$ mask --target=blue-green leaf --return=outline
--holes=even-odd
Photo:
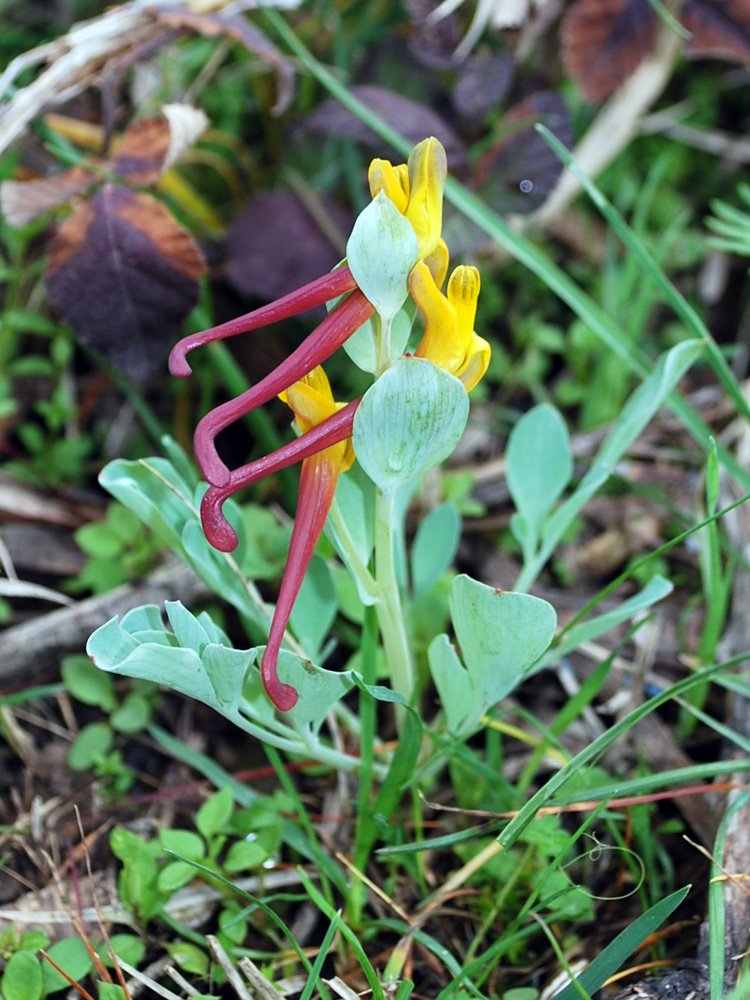
[[[451,616],[462,655],[476,692],[486,710],[514,689],[549,646],[556,628],[556,615],[552,606],[545,601],[527,594],[499,591],[463,575],[458,575],[454,581],[450,597]]]
[[[412,566],[412,587],[415,599],[428,592],[453,561],[460,538],[461,528],[461,517],[453,503],[447,502],[436,507],[427,514],[418,527],[412,548],[411,560]]]
[[[468,397],[460,381],[425,359],[403,357],[384,373],[365,394],[354,420],[353,441],[356,454],[363,469],[383,492],[389,493],[422,475],[448,457],[458,442],[466,423],[469,408]]]
[[[417,238],[411,224],[381,191],[357,218],[347,245],[347,261],[359,288],[373,305],[383,320],[389,321],[397,314],[408,295],[408,277],[418,258]]]

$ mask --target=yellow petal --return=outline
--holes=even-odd
[[[318,366],[302,379],[296,382],[286,390],[279,394],[279,398],[291,408],[302,431],[306,432],[321,423],[335,412],[337,408],[333,400],[329,382],[322,367]]]
[[[454,269],[448,284],[447,295],[449,300],[456,310],[457,323],[459,336],[468,347],[474,328],[477,304],[480,288],[480,278],[478,270],[474,267],[462,265]]]
[[[421,342],[415,353],[417,357],[427,358],[440,367],[452,373],[459,368],[465,357],[467,344],[458,337],[456,310],[447,297],[440,292],[428,267],[424,261],[419,261],[412,271],[409,280],[410,291],[425,320],[425,331]]]
[[[468,394],[485,375],[490,361],[491,351],[489,343],[474,332],[472,336],[466,356],[460,368],[454,373],[462,382]]]
[[[447,175],[447,161],[445,151],[441,143],[432,136],[415,146],[410,154],[408,164],[409,186],[409,198],[405,213],[413,228],[417,237],[420,257],[428,256],[436,247],[441,235],[443,192]]]
[[[442,237],[435,248],[429,255],[424,258],[425,263],[428,267],[438,289],[442,288],[448,270],[449,262],[449,253],[447,245]]]
[[[370,164],[368,176],[370,191],[373,199],[382,190],[402,215],[405,214],[409,196],[409,184],[408,169],[406,164],[402,164],[395,167],[387,160],[376,158]]]

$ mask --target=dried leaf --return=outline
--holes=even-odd
[[[157,371],[181,322],[198,300],[198,278],[204,272],[204,262],[191,237],[156,200],[146,194],[107,184],[89,201],[82,203],[60,228],[49,250],[46,283],[50,301],[71,325],[82,343],[102,353],[118,368],[137,381],[145,381]]]
[[[221,12],[214,14],[205,14],[197,13],[182,5],[159,8],[157,15],[158,19],[170,26],[187,29],[208,37],[227,36],[236,39],[249,51],[271,66],[276,73],[277,97],[273,110],[273,114],[280,115],[285,111],[291,102],[294,92],[294,71],[291,62],[267,39],[265,35],[246,18],[240,14],[228,14]]]
[[[501,213],[527,213],[540,207],[555,186],[562,170],[562,163],[534,128],[537,123],[545,124],[565,146],[571,146],[573,141],[572,125],[567,107],[561,97],[553,92],[541,92],[526,99],[514,107],[503,120],[502,128],[511,128],[514,123],[525,123],[520,130],[513,132],[490,149],[481,160],[475,180],[489,204]]]
[[[690,31],[692,36],[687,45],[687,53],[694,57],[705,56],[717,57],[750,65],[750,3],[746,0],[686,0],[680,18],[685,28]]]
[[[659,23],[658,17],[647,0],[578,0],[570,8],[563,21],[561,31],[563,57],[566,69],[575,80],[586,98],[592,101],[603,101],[621,86],[653,48]]]
[[[497,53],[482,52],[469,57],[460,69],[452,97],[455,110],[463,118],[473,122],[479,122],[503,100],[511,86],[515,72],[515,59],[509,50]]]
[[[97,175],[81,167],[75,167],[55,177],[23,181],[7,180],[0,185],[0,210],[10,224],[19,227],[27,224],[48,210],[64,203],[72,197],[82,192],[99,179]]]
[[[270,301],[312,280],[336,265],[343,255],[326,237],[299,199],[289,192],[266,192],[254,197],[232,225],[227,238],[227,272],[230,282],[244,295]],[[338,206],[323,197],[319,203],[334,228],[342,234],[342,250],[345,236],[351,228],[352,218]]]
[[[413,145],[430,136],[435,136],[444,146],[449,162],[453,168],[465,162],[465,150],[462,141],[454,131],[438,114],[427,107],[408,98],[379,86],[362,85],[351,87],[349,92],[396,130]],[[333,98],[328,98],[306,118],[302,126],[304,130],[326,135],[346,136],[359,143],[382,150],[382,140],[369,128]]]
[[[201,110],[188,105],[173,104],[164,106],[162,115],[141,120],[130,126],[124,133],[111,163],[111,169],[129,183],[146,186],[155,184],[163,174],[196,140],[208,125],[208,120]]]

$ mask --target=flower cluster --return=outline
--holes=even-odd
[[[287,564],[260,669],[264,687],[274,704],[283,712],[295,707],[297,690],[278,679],[277,661],[289,617],[332,504],[338,478],[355,460],[351,437],[358,399],[348,404],[336,403],[321,365],[377,312],[346,262],[338,269],[274,302],[237,319],[183,339],[173,348],[169,363],[171,374],[184,378],[191,373],[186,356],[193,348],[265,326],[335,299],[341,299],[313,333],[270,374],[240,396],[215,408],[199,422],[193,439],[196,458],[209,486],[202,502],[201,517],[207,539],[221,551],[233,551],[238,540],[222,509],[225,501],[244,486],[301,460],[302,464],[298,504]],[[489,363],[490,345],[473,331],[480,284],[478,270],[461,265],[452,272],[445,295],[440,291],[448,271],[448,250],[441,236],[443,191],[447,173],[445,153],[438,140],[431,138],[414,147],[407,163],[396,166],[379,158],[370,163],[369,182],[373,200],[383,195],[411,225],[418,249],[404,278],[403,298],[410,294],[424,317],[425,332],[415,353],[459,378],[468,392],[483,377]],[[232,471],[223,463],[215,447],[216,436],[233,422],[278,395],[292,409],[300,436],[271,454]]]

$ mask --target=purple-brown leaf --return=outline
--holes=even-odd
[[[474,122],[480,122],[490,110],[494,110],[505,97],[513,81],[515,70],[515,60],[509,49],[498,53],[481,52],[471,55],[464,63],[460,69],[452,97],[454,107],[457,113],[467,120]]]
[[[533,126],[539,123],[544,124],[564,145],[571,147],[573,140],[572,125],[567,107],[560,96],[553,92],[539,92],[519,103],[502,119],[502,128],[509,131],[508,136],[490,148],[479,163],[475,181],[488,203],[500,213],[528,213],[540,207],[555,186],[563,168],[559,159]]]
[[[465,160],[465,151],[463,143],[456,133],[438,114],[427,107],[402,95],[378,86],[362,85],[350,88],[350,93],[397,131],[413,145],[430,136],[436,137],[443,145],[452,168],[462,165]],[[329,98],[311,113],[303,123],[303,130],[326,135],[345,136],[366,146],[382,150],[382,141],[373,131],[333,98]]]
[[[299,200],[290,192],[265,192],[254,197],[232,225],[227,238],[227,275],[234,287],[244,295],[267,301],[280,297],[331,270],[343,257],[346,238],[351,228],[352,220],[339,206],[324,197],[319,200],[319,208],[324,211],[330,227],[341,235],[338,249],[334,246]]]
[[[205,269],[203,258],[190,236],[155,199],[146,194],[107,184],[89,201],[82,203],[60,228],[49,250],[46,278],[47,293],[52,304],[72,326],[80,342],[104,354],[114,365],[136,381],[145,381],[157,372],[182,321],[198,300],[198,279]]]
[[[648,0],[576,0],[566,14],[561,28],[563,57],[566,69],[575,80],[586,98],[592,101],[602,101],[618,90],[653,48],[659,21]]]

